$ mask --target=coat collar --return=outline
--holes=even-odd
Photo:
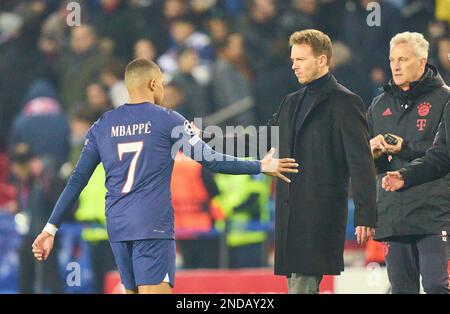
[[[305,122],[308,118],[313,110],[319,105],[326,100],[337,85],[337,81],[334,76],[330,73],[330,79],[327,83],[323,88],[315,100],[310,109],[307,113],[303,121],[302,125],[298,126],[297,130],[300,131]],[[299,92],[297,100],[293,105],[294,105],[291,111],[290,118],[291,124],[294,128],[295,133],[295,124],[299,108],[305,94],[306,88],[307,87],[303,87]]]

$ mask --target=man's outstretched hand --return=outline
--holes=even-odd
[[[400,172],[396,171],[397,172],[387,172],[387,174],[382,180],[382,188],[387,191],[390,192],[396,191],[404,187],[404,180]]]
[[[285,176],[281,173],[298,173],[298,168],[299,164],[295,163],[295,159],[289,158],[277,159],[272,157],[276,149],[272,148],[261,161],[261,172],[265,173],[266,175],[275,176],[288,183],[292,182]]]
[[[40,261],[45,260],[47,259],[53,247],[54,240],[54,236],[50,234],[45,231],[43,231],[35,240],[32,246],[32,251],[36,259]]]

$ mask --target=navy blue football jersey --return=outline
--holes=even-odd
[[[174,239],[174,224],[173,209],[171,204],[170,181],[176,152],[181,148],[175,145],[177,141],[201,149],[208,154],[209,158],[201,157],[199,161],[213,171],[234,174],[255,174],[260,172],[260,161],[247,161],[224,155],[215,152],[195,135],[188,121],[178,113],[150,103],[126,104],[106,113],[89,129],[80,159],[68,185],[58,201],[49,222],[59,226],[61,222],[63,214],[84,187],[97,163],[102,162],[106,175],[106,216],[108,233],[110,241],[125,241],[147,239]],[[194,157],[194,149],[187,155]]]

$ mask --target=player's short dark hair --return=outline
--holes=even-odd
[[[289,42],[290,46],[305,44],[311,47],[313,54],[317,57],[324,54],[327,58],[327,65],[330,65],[332,54],[332,44],[329,36],[318,30],[312,29],[305,29],[305,30],[294,32],[290,37]]]
[[[132,61],[126,66],[125,73],[125,82],[127,82],[128,77],[131,76],[141,73],[157,72],[161,71],[158,65],[152,61],[142,58],[138,59],[136,59]]]

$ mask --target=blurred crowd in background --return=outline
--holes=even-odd
[[[164,72],[166,88],[164,106],[176,110],[189,119],[204,117],[205,125],[265,125],[285,95],[300,89],[292,72],[288,39],[294,31],[309,28],[319,29],[329,35],[333,42],[332,72],[341,83],[361,96],[368,106],[391,76],[389,66],[389,41],[395,34],[405,31],[422,32],[430,43],[430,63],[436,66],[446,83],[450,84],[450,2],[446,0],[288,0],[91,0],[75,1],[81,5],[81,26],[71,28],[67,23],[69,1],[49,0],[1,0],[0,5],[0,249],[0,291],[34,292],[40,273],[54,273],[45,289],[62,293],[63,285],[54,269],[56,264],[86,257],[91,273],[91,292],[101,292],[104,274],[115,267],[104,226],[104,170],[99,166],[72,213],[58,245],[60,249],[42,270],[36,266],[31,255],[31,242],[44,225],[82,149],[86,132],[102,113],[128,102],[128,97],[123,80],[124,67],[134,58],[147,58],[158,63]],[[194,162],[184,159],[175,163],[172,187],[180,268],[260,267],[269,265],[273,224],[273,182],[265,177],[213,175]],[[371,2],[381,3],[381,27],[367,25],[367,5]]]

